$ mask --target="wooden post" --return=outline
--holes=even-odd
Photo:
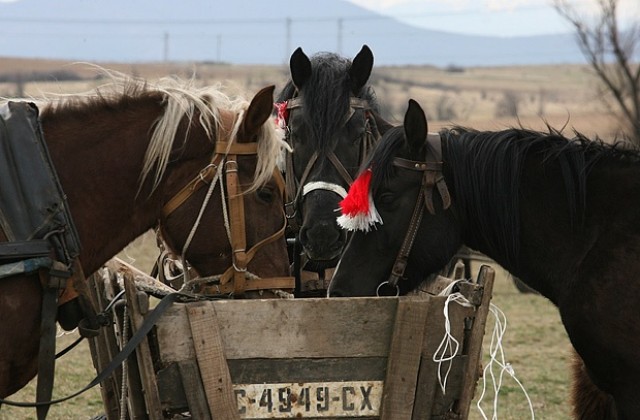
[[[163,415],[158,391],[156,378],[147,337],[140,342],[136,350],[136,358],[138,363],[138,367],[143,388],[144,397],[149,417],[154,420],[163,418]],[[141,315],[137,291],[132,276],[123,273],[126,298],[129,315],[131,321],[132,333],[135,333],[141,326],[144,320],[142,313]]]
[[[116,340],[112,326],[108,326],[101,329],[98,336],[89,340],[89,347],[96,372],[101,373],[118,351]],[[117,369],[111,376],[101,383],[100,389],[106,414],[108,420],[120,420],[119,392],[119,385],[121,382],[121,369]],[[91,302],[98,312],[102,312],[108,303],[105,297],[105,281],[109,281],[108,274],[99,271],[88,278],[89,285],[88,289]]]
[[[463,379],[463,384],[461,396],[453,409],[460,413],[460,418],[465,419],[469,416],[470,403],[473,398],[477,381],[479,376],[480,362],[482,351],[482,345],[492,294],[495,272],[489,265],[482,265],[479,272],[477,281],[478,285],[485,287],[481,303],[476,309],[476,314],[470,335],[469,334],[468,361]]]

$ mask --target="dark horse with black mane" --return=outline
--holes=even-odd
[[[279,117],[282,125],[286,126],[288,141],[294,151],[288,158],[285,175],[288,199],[287,211],[291,227],[301,249],[294,250],[294,257],[302,256],[304,269],[324,275],[324,270],[335,266],[346,242],[346,233],[336,223],[336,210],[364,159],[380,136],[380,130],[387,126],[378,116],[378,104],[373,90],[368,83],[373,64],[373,54],[365,44],[352,61],[332,53],[317,53],[309,59],[299,47],[290,58],[291,78],[277,99],[280,108]]]
[[[339,264],[329,290],[330,296],[364,296],[396,292],[405,293],[417,287],[426,276],[442,268],[463,244],[486,254],[556,304],[571,341],[580,357],[574,367],[574,414],[580,419],[640,419],[640,359],[639,288],[640,268],[640,156],[638,152],[589,140],[580,134],[569,140],[552,128],[547,134],[523,129],[483,132],[460,128],[446,129],[437,134],[428,134],[425,115],[416,101],[410,101],[403,125],[387,132],[365,165],[366,171],[355,182],[343,207],[343,222],[364,229],[354,233]],[[358,204],[350,198],[356,188],[370,194],[372,201]]]
[[[167,78],[154,83],[127,78],[116,74],[113,82],[89,94],[47,98],[38,101],[41,129],[80,240],[79,260],[84,273],[93,273],[134,239],[155,226],[176,254],[183,255],[199,275],[210,276],[230,272],[230,277],[221,277],[219,289],[227,294],[252,290],[262,280],[266,289],[293,288],[293,281],[270,283],[271,279],[284,279],[289,270],[286,246],[284,239],[283,186],[277,166],[285,149],[281,132],[271,120],[274,86],[261,90],[250,103],[240,98],[230,98],[215,87],[196,87],[189,83]],[[37,272],[0,278],[0,399],[15,392],[37,374],[43,289]],[[0,241],[28,240],[0,231]],[[74,328],[74,320],[65,320],[66,327]],[[242,212],[233,213],[230,207],[242,207]],[[237,279],[242,283],[241,290],[235,289]],[[10,111],[2,117],[15,118]],[[238,219],[242,226],[237,226],[232,219]]]

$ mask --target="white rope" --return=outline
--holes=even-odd
[[[220,186],[222,187],[220,188],[221,194],[222,210],[224,225],[227,235],[230,245],[231,243],[231,238],[230,225],[228,213],[226,200],[224,186],[224,181],[223,183],[221,179]]]
[[[127,385],[128,377],[128,364],[126,358],[122,363],[122,382],[121,386],[120,407],[120,420],[127,420],[127,405],[128,383]],[[129,325],[128,312],[127,307],[125,304],[123,315],[123,324],[121,342],[121,351],[126,345]]]
[[[535,415],[532,402],[526,390],[523,385],[517,378],[511,364],[506,361],[504,350],[502,344],[503,337],[506,330],[507,322],[505,314],[495,305],[490,303],[490,311],[495,319],[494,328],[492,334],[489,352],[490,360],[484,368],[482,378],[483,385],[482,390],[476,405],[484,420],[489,420],[481,407],[481,403],[485,395],[487,383],[487,374],[490,375],[494,393],[493,402],[493,409],[492,420],[498,420],[498,404],[499,392],[502,385],[503,377],[505,372],[514,379],[523,392],[527,400],[530,411],[531,419],[535,420]],[[495,364],[500,368],[500,372],[496,375],[494,368]]]
[[[451,302],[467,307],[474,307],[460,292],[452,293],[453,287],[459,282],[464,280],[457,280],[452,282],[443,290],[438,295],[447,297],[444,305],[443,312],[445,319],[445,335],[433,355],[432,360],[438,364],[438,379],[443,395],[446,394],[446,385],[452,367],[453,361],[457,354],[460,348],[460,343],[451,333],[451,324],[449,316],[449,306]],[[446,372],[443,378],[442,371],[442,365],[448,362]]]
[[[206,195],[197,217],[184,245],[181,254],[181,258],[184,269],[184,284],[188,283],[189,277],[189,272],[187,262],[185,256],[188,248],[191,242],[200,223],[202,217],[217,183],[219,179],[221,179],[220,175],[222,170],[222,164],[217,169],[215,174],[209,185],[209,188]],[[220,182],[222,190],[222,182]]]

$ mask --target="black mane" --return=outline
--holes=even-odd
[[[311,142],[312,147],[322,153],[333,148],[334,144],[326,144],[326,139],[332,139],[333,135],[345,122],[345,118],[349,112],[351,92],[351,81],[349,77],[350,60],[333,53],[317,53],[310,58],[312,69],[311,77],[302,88],[300,92],[296,92],[296,88],[291,80],[286,85],[279,96],[277,102],[282,102],[292,98],[298,93],[303,95],[304,104],[302,111],[307,124],[313,131]],[[373,90],[367,83],[355,96],[367,100],[372,110],[378,113],[378,103]]]
[[[606,144],[599,139],[590,140],[578,132],[571,140],[552,128],[545,132],[516,128],[493,132],[489,131],[483,132],[460,127],[440,131],[443,142],[443,158],[446,172],[453,180],[452,190],[457,208],[462,212],[461,217],[480,222],[476,228],[479,238],[491,248],[495,255],[504,255],[509,262],[515,262],[519,252],[519,190],[526,157],[536,156],[542,165],[557,164],[561,168],[571,220],[575,228],[579,228],[584,221],[584,212],[586,204],[586,185],[589,174],[596,165],[610,163],[614,165],[640,162],[640,152],[625,147],[625,143]],[[371,187],[373,193],[390,176],[397,170],[390,162],[404,142],[404,131],[402,125],[388,131],[365,167],[373,167]]]

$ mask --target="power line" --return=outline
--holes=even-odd
[[[101,19],[52,18],[43,18],[16,16],[12,17],[0,16],[0,22],[13,23],[64,24],[86,24],[119,25],[207,25],[218,24],[222,25],[253,24],[279,24],[288,19],[297,22],[331,22],[340,20],[347,21],[365,21],[407,19],[417,19],[433,17],[452,16],[477,15],[486,11],[485,9],[477,8],[463,10],[393,15],[384,15],[373,13],[367,15],[335,16],[299,16],[279,18],[242,18],[214,19]],[[504,13],[523,12],[548,9],[548,6],[527,6],[511,10],[494,10],[490,13]]]

